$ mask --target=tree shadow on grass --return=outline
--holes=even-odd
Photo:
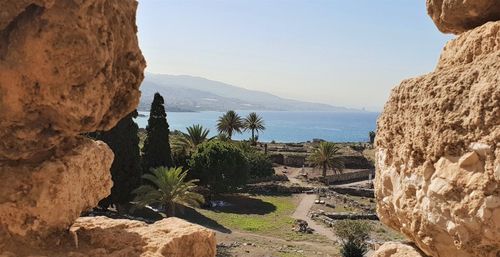
[[[223,201],[224,205],[210,208],[210,210],[217,212],[229,213],[240,214],[252,214],[263,215],[268,214],[273,212],[277,209],[275,205],[268,202],[263,201],[259,199],[243,195],[224,195],[216,198],[217,201]]]
[[[177,217],[196,224],[218,231],[222,233],[227,233],[229,234],[233,232],[229,229],[225,227],[216,221],[207,217],[200,213],[195,209],[190,207],[184,206],[183,208],[182,206],[182,211],[179,211],[176,216]]]

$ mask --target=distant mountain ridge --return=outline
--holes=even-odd
[[[282,98],[265,92],[250,90],[228,84],[199,77],[184,75],[173,75],[146,73],[145,78],[140,88],[142,92],[141,100],[138,109],[141,111],[148,111],[155,92],[159,92],[165,99],[168,111],[217,111],[238,110],[283,111],[320,111],[343,112],[358,112],[359,110],[325,104],[300,101]]]

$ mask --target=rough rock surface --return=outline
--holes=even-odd
[[[426,254],[436,257],[458,256],[469,257],[477,256],[496,257],[500,254],[500,49],[500,22],[491,22],[461,35],[447,44],[435,71],[420,77],[404,81],[392,91],[391,95],[378,122],[377,140],[377,172],[375,186],[379,217],[384,223],[405,234]]]
[[[34,255],[39,256],[62,257],[162,257],[215,257],[216,242],[215,233],[200,226],[192,224],[176,218],[168,218],[149,225],[142,222],[129,220],[117,220],[104,217],[84,217],[78,219],[68,232],[64,233],[64,237],[60,237],[56,240],[49,238],[46,242],[36,246],[15,240],[6,243],[7,247],[0,252],[0,256],[17,257]]]
[[[487,22],[500,20],[500,1],[496,0],[427,0],[427,10],[429,15],[433,20],[439,30],[445,33],[451,33],[458,34],[485,24]]]
[[[2,229],[6,229],[11,235],[26,236],[35,232],[39,235],[45,235],[54,230],[68,228],[80,215],[81,211],[92,208],[103,198],[109,195],[112,184],[109,168],[113,159],[113,153],[106,144],[88,139],[79,138],[58,147],[57,151],[51,159],[35,164],[28,163],[20,165],[16,164],[0,166],[0,188],[2,189],[0,197],[0,225]]]
[[[413,246],[411,245],[398,242],[386,242],[375,251],[371,256],[372,257],[425,257],[427,256]]]
[[[49,151],[65,139],[86,132],[111,129],[119,119],[136,108],[140,95],[139,86],[142,80],[145,63],[137,43],[135,17],[137,2],[130,0],[41,0],[23,1],[0,0],[0,93],[0,160],[43,159],[50,155]]]

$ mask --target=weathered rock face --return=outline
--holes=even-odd
[[[377,172],[375,185],[379,217],[386,224],[402,232],[427,254],[436,257],[473,257],[477,256],[496,257],[500,254],[500,61],[500,22],[490,22],[461,35],[447,44],[435,71],[420,77],[404,81],[394,89],[378,122],[377,140]]]
[[[414,246],[402,243],[396,242],[389,242],[385,243],[370,256],[373,257],[425,257],[425,255],[418,250]]]
[[[137,43],[135,17],[137,2],[130,0],[46,0],[20,1],[0,0],[0,108],[0,175],[1,179],[0,214],[0,229],[13,236],[43,236],[54,230],[66,228],[79,216],[80,212],[96,205],[98,201],[109,194],[111,183],[109,172],[113,156],[109,148],[104,144],[81,138],[79,134],[112,127],[120,119],[136,107],[140,93],[138,87],[143,78],[145,63]]]
[[[0,188],[2,189],[0,197],[0,224],[4,225],[12,235],[23,236],[35,233],[39,235],[45,235],[53,231],[68,228],[80,214],[82,210],[89,209],[97,205],[98,201],[109,193],[112,185],[109,168],[113,159],[113,153],[104,143],[80,138],[59,146],[57,152],[51,159],[35,164],[8,164],[0,166]]]
[[[432,18],[439,30],[445,33],[451,33],[458,34],[482,25],[487,22],[500,20],[500,1],[496,0],[426,0],[427,4],[427,10],[430,17]]]
[[[0,118],[0,160],[13,160],[38,158],[50,155],[50,151],[66,138],[75,136],[81,133],[112,128],[120,118],[129,113],[137,106],[140,94],[139,85],[143,78],[145,63],[137,44],[135,18],[136,2],[129,0],[68,0],[46,0],[20,1],[0,0],[2,8],[0,18]]]
[[[0,227],[0,256],[23,256],[80,257],[125,256],[138,257],[173,256],[194,257],[215,256],[215,237],[213,232],[177,219],[164,220],[151,225],[135,221],[100,218],[80,218],[73,224],[83,210],[90,209],[110,193],[112,183],[109,171],[114,155],[106,144],[78,136],[82,133],[110,129],[123,117],[136,108],[140,96],[139,85],[142,81],[145,62],[137,43],[135,17],[137,2],[133,0],[0,0]]]
[[[116,257],[120,256],[133,257],[211,257],[215,256],[215,250],[216,246],[215,233],[197,225],[191,224],[176,218],[165,219],[150,225],[138,221],[126,220],[116,220],[103,217],[79,218],[71,228],[56,240],[51,238],[45,242],[36,246],[13,239],[6,243],[7,248],[0,256],[18,257],[23,256],[80,257]]]
[[[86,248],[84,244],[89,244],[90,247],[96,249],[105,249],[100,256],[120,256],[177,257],[184,257],[188,256],[197,257],[211,257],[215,256],[216,243],[215,238],[215,233],[197,225],[192,224],[176,218],[170,218],[159,221],[151,225],[148,225],[142,222],[126,220],[114,220],[102,217],[94,218],[80,218],[71,228],[79,238],[83,239],[81,248]]]

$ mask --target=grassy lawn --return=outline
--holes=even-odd
[[[315,241],[322,242],[328,240],[322,236],[313,234],[303,234],[292,231],[294,219],[290,217],[298,204],[298,200],[292,196],[257,196],[238,195],[223,197],[221,200],[227,201],[232,206],[228,207],[222,207],[215,210],[197,209],[204,216],[215,221],[228,229],[233,230],[247,231],[257,234],[281,238],[286,240],[301,241]]]

